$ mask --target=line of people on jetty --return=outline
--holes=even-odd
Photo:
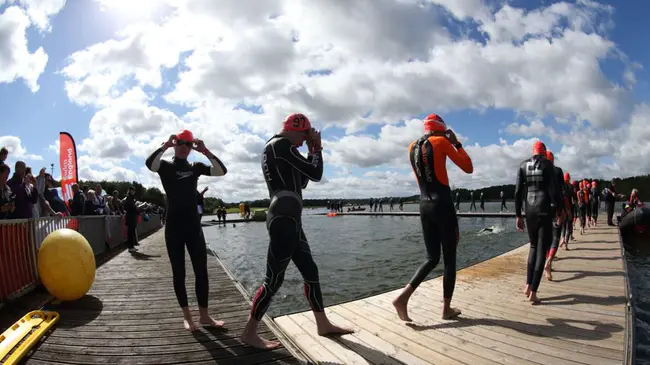
[[[280,131],[268,140],[262,152],[262,171],[270,196],[266,225],[269,238],[265,277],[254,295],[248,320],[240,337],[241,341],[253,347],[271,349],[279,347],[281,343],[261,338],[258,333],[258,326],[283,282],[286,268],[293,261],[303,277],[304,294],[314,314],[318,334],[324,336],[349,334],[352,329],[332,323],[326,315],[318,267],[311,252],[301,219],[303,207],[302,192],[312,182],[319,182],[323,175],[323,150],[320,132],[313,128],[305,115],[297,113],[288,116],[282,123]],[[198,176],[223,176],[228,172],[223,162],[188,130],[172,136],[147,158],[146,165],[151,171],[158,173],[168,198],[168,223],[165,227],[165,239],[173,274],[173,287],[183,314],[183,325],[189,331],[197,331],[200,326],[225,327],[224,321],[212,318],[208,312],[208,279],[206,245],[196,207]],[[457,216],[446,168],[447,157],[469,175],[474,171],[472,161],[455,134],[437,114],[431,114],[423,120],[424,134],[408,146],[409,161],[420,190],[420,215],[426,258],[393,303],[398,319],[411,322],[408,312],[409,298],[442,258],[444,262],[442,318],[449,321],[462,313],[451,305],[456,279],[456,251],[460,236]],[[570,225],[578,216],[583,234],[587,224],[587,206],[592,185],[584,181],[572,184],[569,174],[555,165],[552,154],[540,140],[532,147],[532,156],[525,158],[518,167],[515,194],[516,228],[521,231],[528,230],[530,245],[524,294],[534,305],[541,301],[536,295],[544,271],[551,272],[550,263],[561,242],[566,250],[574,229]],[[195,275],[195,289],[199,310],[198,325],[194,320],[189,308],[185,283],[185,251],[187,247]],[[611,183],[605,200],[608,207],[608,223],[612,225],[613,203],[616,198],[615,183]],[[189,163],[187,158],[192,151],[201,152],[210,162],[210,166],[200,162]],[[172,147],[175,157],[170,161],[162,160],[163,153]],[[597,214],[592,209],[589,224],[597,225]],[[307,144],[307,158],[297,149]],[[373,200],[374,206],[382,210],[382,200]]]

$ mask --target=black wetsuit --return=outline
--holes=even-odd
[[[505,210],[507,211],[508,209],[506,205],[506,198],[505,193],[501,198],[501,205],[500,209],[501,211]]]
[[[455,208],[458,212],[460,209],[460,197],[459,193],[456,193],[456,197]]]
[[[482,193],[480,197],[480,208],[483,210],[481,211],[485,211],[485,195]]]
[[[564,172],[560,167],[554,166],[554,170],[556,181],[556,186],[562,196],[562,202],[555,208],[559,211],[565,211],[564,196]],[[559,224],[555,221],[553,223],[553,239],[550,248],[558,249],[561,238],[563,225]]]
[[[443,298],[451,298],[453,294],[456,280],[456,253],[459,236],[458,221],[450,187],[439,181],[436,171],[442,168],[435,166],[434,153],[444,153],[444,151],[434,151],[435,147],[429,139],[430,135],[426,134],[412,144],[409,150],[409,156],[412,168],[415,174],[421,194],[420,199],[420,216],[427,255],[427,259],[417,270],[410,282],[411,288],[416,289],[431,271],[438,265],[442,251],[444,265],[443,282]],[[458,144],[458,155],[462,154],[469,160],[465,152],[462,152],[462,145]],[[445,139],[444,143],[449,143]]]
[[[591,216],[595,223],[596,222],[597,222],[599,212],[600,198],[600,193],[596,187],[592,187],[591,189],[590,196]]]
[[[470,211],[472,211],[472,208],[475,212],[477,210],[476,205],[475,197],[473,192],[471,193],[470,194],[471,203],[470,207]]]
[[[610,184],[608,188],[608,193],[605,197],[606,208],[608,225],[612,226],[615,225],[613,221],[616,199],[616,188],[614,185]]]
[[[562,235],[564,242],[568,243],[571,238],[573,230],[573,218],[575,214],[575,191],[574,187],[570,184],[565,183],[563,192],[565,202],[566,212],[565,220],[564,221]]]
[[[201,226],[197,205],[197,187],[198,179],[201,175],[210,176],[223,176],[227,171],[222,162],[216,157],[210,159],[212,167],[200,162],[189,163],[186,159],[174,158],[171,162],[160,159],[165,150],[161,147],[146,159],[146,165],[150,170],[159,174],[167,199],[165,235],[166,245],[173,273],[173,286],[180,307],[188,307],[188,302],[185,281],[185,246],[189,254],[195,275],[195,288],[198,305],[207,309],[209,287],[208,280],[206,243]]]
[[[539,286],[543,272],[547,252],[550,247],[553,237],[553,222],[556,212],[556,207],[561,200],[558,192],[555,172],[552,163],[539,154],[522,162],[518,170],[515,191],[515,213],[517,217],[522,217],[522,208],[525,208],[525,219],[530,241],[530,247],[527,272],[527,283],[531,288],[532,292],[536,292]]]
[[[306,188],[309,180],[319,182],[323,173],[322,152],[317,152],[305,158],[287,138],[277,135],[269,140],[264,149],[262,163],[263,174],[268,188],[271,201],[268,210],[266,223],[270,238],[267,259],[265,280],[254,297],[251,312],[253,318],[261,320],[268,308],[273,297],[281,287],[288,264],[292,260],[304,278],[304,293],[313,311],[322,312],[324,308],[319,279],[318,267],[314,261],[301,222],[302,206],[302,189]]]

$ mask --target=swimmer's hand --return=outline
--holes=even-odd
[[[525,223],[522,217],[516,217],[516,225],[517,231],[522,232],[524,231],[525,227]]]
[[[177,137],[174,133],[173,135],[170,135],[169,139],[167,140],[163,146],[166,149],[174,146],[176,141]]]
[[[318,152],[320,152],[322,149],[321,133],[315,129],[313,127],[310,131],[309,136],[310,143],[309,144],[311,147],[313,153]]]
[[[451,144],[454,145],[458,144],[458,140],[454,132],[450,129],[448,129],[445,134],[446,137]]]
[[[209,151],[208,150],[203,141],[199,139],[195,139],[193,149],[195,149],[197,152],[205,154]]]

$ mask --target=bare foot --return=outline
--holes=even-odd
[[[278,341],[271,341],[261,338],[258,334],[254,333],[252,334],[244,333],[240,338],[241,341],[249,346],[261,349],[271,350],[280,347],[281,343]]]
[[[550,266],[546,266],[544,269],[545,275],[547,279],[547,280],[552,281],[552,275]]]
[[[531,294],[528,298],[528,299],[531,303],[531,304],[535,305],[540,303],[541,301],[536,295],[536,293],[531,293]]]
[[[222,328],[224,324],[224,321],[216,320],[208,316],[206,317],[201,317],[199,321],[201,325],[210,326],[217,328]]]
[[[328,324],[323,326],[323,328],[318,328],[318,335],[322,336],[339,335],[354,333],[354,330],[352,329],[347,328],[338,326],[331,323]]]
[[[184,318],[184,327],[187,331],[194,332],[199,330],[198,326],[197,326],[191,318],[189,319]]]
[[[529,297],[531,292],[531,289],[529,284],[527,284],[525,288],[525,289],[524,293],[526,297]]]
[[[411,322],[413,320],[408,316],[407,305],[407,304],[402,302],[399,298],[396,298],[392,303],[400,319],[403,321]]]
[[[452,319],[456,317],[461,314],[461,311],[458,309],[454,308],[450,308],[447,310],[443,310],[442,317],[442,319],[446,320],[448,319]]]

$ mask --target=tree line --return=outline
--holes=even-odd
[[[125,196],[129,187],[134,185],[136,192],[136,196],[138,200],[165,207],[165,194],[155,187],[147,188],[135,181],[131,182],[123,181],[78,181],[80,187],[86,185],[93,190],[98,183],[108,195],[117,189],[121,198]],[[515,184],[491,186],[479,189],[453,188],[453,196],[458,191],[462,201],[468,201],[470,197],[470,192],[474,190],[474,195],[477,200],[482,191],[487,201],[499,201],[501,190],[510,201],[514,196]],[[634,188],[638,189],[641,201],[650,201],[650,174],[646,174],[617,180],[617,192],[629,196],[630,191]],[[350,199],[340,198],[314,199],[305,199],[302,204],[306,207],[321,207],[326,206],[328,202],[336,202],[341,201],[346,204],[359,205],[368,205],[370,197]],[[222,199],[217,197],[205,197],[204,202],[204,211],[213,211],[218,207],[232,208],[238,207],[241,202],[226,202]],[[388,200],[392,198],[395,205],[400,198],[404,203],[415,202],[419,201],[419,194],[409,196],[375,197],[383,199],[383,204],[388,204]],[[242,201],[252,208],[267,208],[270,202],[269,198],[256,200]],[[590,181],[596,180],[600,190],[608,186],[611,180],[594,179],[586,178]]]

